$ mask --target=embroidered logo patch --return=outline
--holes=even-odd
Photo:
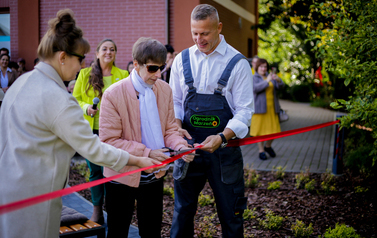
[[[195,127],[206,128],[215,128],[219,126],[220,122],[220,120],[218,116],[212,115],[195,115],[195,114],[190,117],[190,121],[191,125]]]

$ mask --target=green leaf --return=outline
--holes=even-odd
[[[342,104],[346,104],[346,101],[342,99],[338,99],[338,101]]]
[[[337,109],[343,108],[343,105],[340,105],[336,102],[332,102],[330,105],[332,108]]]
[[[344,83],[347,87],[351,81],[351,78],[348,77],[345,81]]]

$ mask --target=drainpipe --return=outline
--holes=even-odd
[[[171,43],[169,41],[169,0],[166,0],[165,3],[165,22],[166,36],[165,34],[166,40],[166,44],[167,44]]]

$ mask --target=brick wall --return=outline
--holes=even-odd
[[[12,61],[16,61],[19,58],[18,53],[18,12],[17,8],[18,4],[18,0],[11,0],[10,2],[9,0],[10,19],[10,33],[11,39],[10,37],[11,43],[11,59]]]
[[[18,15],[17,6],[18,0],[11,0],[13,1],[5,0],[0,0],[0,8],[9,8],[10,18],[10,25],[11,49],[11,60],[17,60],[18,56],[18,39],[17,34],[18,30],[17,27],[18,23],[17,19]]]
[[[163,44],[167,44],[165,24],[165,0],[145,0],[141,1],[129,0],[110,0],[106,1],[100,0],[79,0],[75,1],[67,0],[40,0],[40,37],[42,38],[47,30],[48,24],[48,20],[56,16],[56,14],[60,9],[69,8],[74,11],[77,24],[84,30],[84,36],[89,42],[91,46],[91,50],[86,59],[87,67],[94,58],[97,45],[103,38],[112,38],[117,45],[118,50],[117,57],[115,62],[118,67],[125,69],[128,63],[132,58],[132,47],[135,41],[141,36],[154,38],[158,40]]]
[[[174,2],[173,0],[169,0],[169,40],[168,38],[169,42],[168,43],[174,47],[174,29]]]
[[[255,37],[254,31],[257,30],[251,30],[252,23],[243,18],[241,19],[242,23],[240,27],[239,22],[240,17],[236,14],[228,9],[225,8],[221,5],[212,0],[202,0],[201,4],[202,3],[210,4],[215,7],[218,11],[219,16],[220,20],[223,24],[223,26],[221,34],[223,34],[227,43],[229,44],[239,51],[247,57],[253,57],[256,53],[255,49],[251,55],[248,55],[248,39],[254,39]],[[251,12],[255,11],[251,7],[251,0],[248,4],[244,3],[245,7],[247,6],[249,7],[245,9]],[[238,2],[244,2],[239,0]]]
[[[0,8],[4,8],[2,7],[6,8],[4,7],[9,7],[9,0],[0,0]]]
[[[200,4],[200,0],[192,0],[188,1],[180,0],[170,0],[174,2],[174,29],[173,34],[174,43],[173,48],[174,46],[175,51],[180,52],[186,48],[191,47],[194,43],[191,36],[190,19],[192,10],[194,9],[196,5]]]
[[[253,52],[257,47],[257,36],[256,31],[250,31],[250,22],[243,21],[241,30],[238,26],[238,16],[228,10],[224,9],[212,0],[192,0],[188,1],[180,0],[110,0],[106,1],[100,0],[39,0],[39,32],[36,32],[38,38],[42,38],[46,31],[48,26],[48,20],[56,16],[57,11],[68,7],[74,11],[78,25],[83,29],[85,36],[90,43],[92,50],[87,56],[86,61],[87,66],[95,57],[95,50],[99,42],[105,38],[110,38],[114,40],[118,47],[118,52],[116,61],[116,65],[121,68],[126,68],[128,63],[132,58],[132,46],[137,39],[142,36],[155,38],[165,44],[170,43],[178,52],[185,48],[193,45],[190,32],[190,15],[192,10],[197,4],[204,3],[208,3],[218,7],[221,21],[224,21],[223,35],[226,35],[227,42],[234,46],[243,53],[247,54],[247,38],[253,39]],[[18,26],[19,22],[18,11],[18,2],[28,0],[0,0],[0,7],[9,7],[11,22],[11,54],[12,59],[16,59],[20,57],[25,57],[25,53],[20,53],[19,48],[19,44],[23,42],[22,39],[27,39],[28,35],[19,32]],[[169,2],[169,34],[167,34],[166,23],[166,3]],[[32,53],[36,55],[36,46],[28,47]],[[237,0],[237,3],[243,3],[243,0]],[[249,7],[250,3],[244,3]],[[252,8],[247,10],[253,12]],[[22,12],[19,16],[24,16]]]

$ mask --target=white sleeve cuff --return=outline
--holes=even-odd
[[[178,119],[180,119],[183,123],[184,113],[184,112],[180,106],[176,105],[174,105],[175,118]]]
[[[233,118],[234,119],[229,120],[229,121],[226,127],[230,129],[235,133],[236,137],[241,139],[245,137],[247,137],[246,136],[248,132],[248,126],[243,123],[242,122],[238,120]]]

